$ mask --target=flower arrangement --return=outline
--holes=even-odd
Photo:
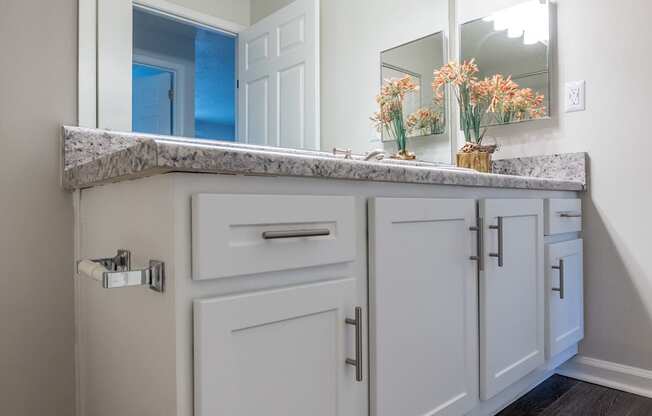
[[[460,110],[460,122],[466,141],[480,146],[488,128],[481,126],[486,114],[494,117],[499,124],[538,118],[545,116],[544,96],[536,93],[530,88],[522,88],[510,78],[499,74],[479,80],[477,76],[479,69],[474,60],[461,63],[451,62],[434,72],[433,90],[438,97],[443,96],[443,90],[446,85],[452,85]]]
[[[444,123],[444,117],[440,106],[434,106],[430,107],[425,107],[417,110],[408,116],[407,121],[407,128],[410,133],[414,135],[432,135],[443,134],[445,130]]]
[[[414,159],[415,157],[407,151],[407,126],[404,120],[404,112],[403,107],[405,96],[416,92],[420,89],[418,88],[409,75],[399,79],[390,79],[386,80],[376,100],[380,107],[380,111],[376,112],[371,118],[379,132],[385,131],[396,140],[398,151],[398,157],[405,159]]]
[[[482,79],[478,78],[479,69],[474,59],[460,63],[452,61],[435,71],[432,85],[434,98],[432,106],[421,108],[406,117],[404,113],[404,100],[407,95],[417,92],[419,88],[409,75],[399,79],[387,79],[376,99],[381,109],[371,117],[379,132],[385,132],[396,140],[399,158],[414,159],[414,155],[408,152],[406,146],[408,132],[416,135],[440,134],[445,131],[442,107],[445,97],[445,87],[450,86],[456,97],[460,112],[460,123],[467,143],[459,152],[465,154],[474,154],[474,160],[469,163],[475,166],[481,165],[480,170],[490,171],[490,155],[496,151],[497,145],[484,145],[483,140],[487,131],[486,117],[491,117],[499,124],[545,117],[546,110],[544,105],[545,97],[529,88],[522,88],[509,77],[498,74]],[[460,156],[458,152],[458,164],[460,164]]]
[[[530,88],[522,88],[509,77],[498,74],[482,79],[478,79],[479,68],[473,59],[462,63],[450,62],[434,72],[434,79],[432,87],[436,97],[443,97],[445,86],[450,85],[456,97],[460,112],[460,123],[467,143],[460,150],[457,156],[459,166],[471,167],[484,172],[491,172],[491,154],[495,152],[497,145],[486,146],[482,143],[487,130],[483,123],[486,116],[493,117],[498,124],[504,124],[514,121],[539,118],[545,116],[544,96],[536,93]]]

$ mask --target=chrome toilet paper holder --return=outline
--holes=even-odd
[[[131,251],[124,249],[119,249],[116,256],[91,260],[93,262],[101,265],[108,270],[102,274],[102,287],[108,289],[138,286],[149,286],[150,289],[160,293],[164,292],[165,280],[165,271],[164,262],[156,260],[150,260],[148,268],[131,270]]]

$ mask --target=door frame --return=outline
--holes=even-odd
[[[186,131],[189,126],[186,112],[188,111],[188,86],[190,79],[187,80],[186,69],[183,63],[163,58],[138,49],[134,49],[133,56],[133,63],[164,70],[173,73],[173,88],[172,109],[173,135],[178,136],[192,136],[194,132]]]
[[[190,24],[236,37],[248,27],[238,23],[220,18],[163,0],[78,0],[78,125],[84,127],[131,131],[131,86],[126,90],[113,95],[109,100],[125,101],[128,94],[129,114],[116,117],[116,126],[111,122],[112,117],[105,114],[101,114],[104,100],[100,95],[98,87],[101,81],[99,74],[114,76],[114,71],[103,72],[100,63],[99,40],[111,42],[111,33],[103,33],[99,15],[102,8],[110,7],[119,10],[115,15],[126,14],[127,7],[131,12],[136,8],[168,17]],[[133,38],[133,19],[115,19],[111,25],[111,31],[117,33],[122,37]],[[116,75],[116,85],[123,83],[126,71],[121,75]],[[130,75],[133,56],[130,56],[129,69]],[[236,120],[237,116],[237,87],[236,89]],[[131,51],[132,43],[127,46]],[[98,2],[103,2],[101,8]],[[238,58],[236,49],[236,63]]]

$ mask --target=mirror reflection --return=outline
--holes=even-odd
[[[480,79],[490,78],[497,74],[516,83],[521,92],[515,95],[513,99],[505,102],[503,107],[487,114],[483,121],[483,125],[506,124],[530,120],[549,116],[550,100],[550,6],[547,1],[531,0],[512,7],[498,11],[486,17],[465,23],[461,27],[461,36],[460,45],[462,62],[474,60],[479,70],[476,76]],[[541,100],[540,111],[534,112],[523,110],[529,105],[528,100]]]
[[[433,72],[445,63],[444,34],[439,32],[394,48],[381,52],[381,77],[382,85],[387,85],[393,80],[408,78],[415,87],[415,91],[406,95],[403,104],[403,117],[407,131],[407,137],[414,137],[440,135],[445,133],[445,98],[435,96],[432,87]],[[381,132],[383,141],[390,141],[395,139],[395,133],[383,128]]]
[[[96,47],[97,59],[79,58],[83,65],[98,66],[86,76],[97,88],[82,97],[98,112],[83,118],[79,124],[113,130],[172,135],[284,148],[318,150],[331,153],[337,148],[359,156],[378,149],[389,155],[397,153],[396,142],[377,132],[368,117],[379,108],[375,99],[382,84],[381,78],[412,77],[420,90],[406,105],[406,123],[409,118],[408,147],[422,161],[451,162],[450,128],[446,126],[444,101],[435,102],[431,86],[433,70],[445,62],[448,53],[444,34],[449,32],[449,0],[406,0],[399,6],[391,0],[327,0],[255,0],[203,2],[192,0],[101,1],[95,18],[88,21],[90,32],[80,31],[81,40],[97,34],[97,42],[89,40],[89,47]],[[83,3],[95,4],[95,0],[79,0]]]
[[[236,136],[235,122],[236,74],[235,62],[236,52],[236,40],[233,35],[179,21],[142,9],[134,9],[133,16],[132,110],[132,129],[136,132],[234,141]]]

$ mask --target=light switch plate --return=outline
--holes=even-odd
[[[565,110],[567,113],[572,112],[583,111],[586,109],[585,98],[586,98],[585,91],[585,81],[566,82],[565,95]]]

